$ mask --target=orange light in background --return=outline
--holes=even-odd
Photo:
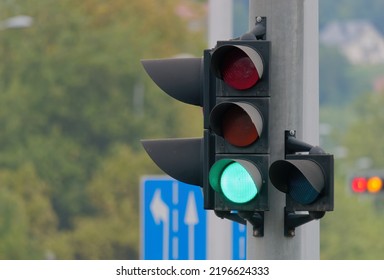
[[[383,184],[383,182],[381,178],[377,176],[376,176],[369,178],[367,182],[367,188],[368,192],[373,193],[377,193],[381,191]]]

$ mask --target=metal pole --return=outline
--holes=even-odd
[[[211,49],[215,46],[217,41],[222,40],[227,40],[228,38],[232,38],[233,32],[233,15],[232,17],[233,11],[233,0],[209,0],[208,38],[208,45]]]
[[[227,40],[228,38],[232,38],[233,34],[232,28],[233,22],[233,0],[209,0],[208,39],[208,46],[211,48],[215,47],[217,41],[222,40]],[[221,234],[224,232],[231,232],[231,221],[223,219],[219,219],[214,213],[213,211],[207,211],[207,240],[210,240],[207,243],[207,259],[214,260],[232,259],[233,254],[230,246],[223,246],[223,244],[231,244],[232,239],[232,235],[226,234]]]
[[[267,17],[267,40],[271,40],[270,117],[270,163],[284,158],[284,130],[293,129],[297,131],[297,137],[312,144],[318,144],[318,110],[319,106],[318,99],[318,0],[250,0],[250,9],[249,22],[251,29],[254,25],[256,16]],[[284,237],[284,216],[285,196],[274,188],[270,182],[269,187],[269,199],[270,211],[265,213],[264,237],[256,238],[252,236],[252,226],[247,226],[247,259],[319,259],[319,222],[313,221],[303,226],[297,228],[295,237]]]

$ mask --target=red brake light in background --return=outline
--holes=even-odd
[[[367,182],[366,178],[362,177],[356,177],[352,179],[351,186],[353,192],[357,193],[361,193],[366,192],[367,188]]]
[[[351,188],[354,193],[371,193],[373,194],[381,192],[383,188],[383,178],[382,178],[378,176],[361,176],[357,177],[353,177],[351,180]]]

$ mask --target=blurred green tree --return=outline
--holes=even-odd
[[[47,242],[40,238],[33,239],[37,244],[30,254],[11,255],[3,254],[0,258],[43,258],[45,249],[52,256],[63,258],[138,258],[138,188],[140,175],[157,169],[151,164],[146,163],[139,139],[166,136],[180,136],[200,133],[195,124],[185,128],[181,120],[193,120],[201,124],[201,112],[198,108],[186,109],[159,91],[146,75],[140,64],[140,58],[166,57],[184,53],[201,56],[205,43],[203,30],[190,29],[190,19],[177,13],[178,5],[185,5],[204,20],[204,4],[186,0],[167,0],[163,1],[137,0],[130,1],[118,0],[106,1],[102,0],[64,1],[39,0],[19,2],[1,2],[0,19],[5,19],[16,14],[27,14],[34,19],[32,28],[1,31],[0,42],[0,135],[0,173],[5,172],[16,175],[26,164],[30,165],[38,181],[45,185],[48,191],[42,195],[53,221],[45,226],[53,228]],[[3,211],[11,216],[20,216],[20,223],[10,227],[10,231],[20,230],[20,238],[25,238],[24,242],[29,242],[32,237],[24,234],[34,225],[28,222],[32,214],[23,210],[25,199],[21,193],[23,185],[18,189],[4,191],[4,196],[15,202],[4,205]],[[105,166],[115,166],[110,170],[116,176],[109,176],[104,170]],[[126,156],[123,162],[116,154],[116,148]],[[35,234],[43,236],[43,230]]]

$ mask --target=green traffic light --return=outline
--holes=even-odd
[[[237,162],[233,162],[225,168],[221,176],[221,188],[224,195],[227,199],[235,203],[245,203],[253,199],[257,195],[258,189],[255,183],[252,178],[248,172],[241,164]]]
[[[212,167],[209,174],[209,178],[210,184],[215,191],[221,193],[230,201],[239,204],[243,204],[248,202],[255,198],[261,188],[261,182],[262,182],[260,173],[254,164],[245,160],[222,159],[216,162]]]

